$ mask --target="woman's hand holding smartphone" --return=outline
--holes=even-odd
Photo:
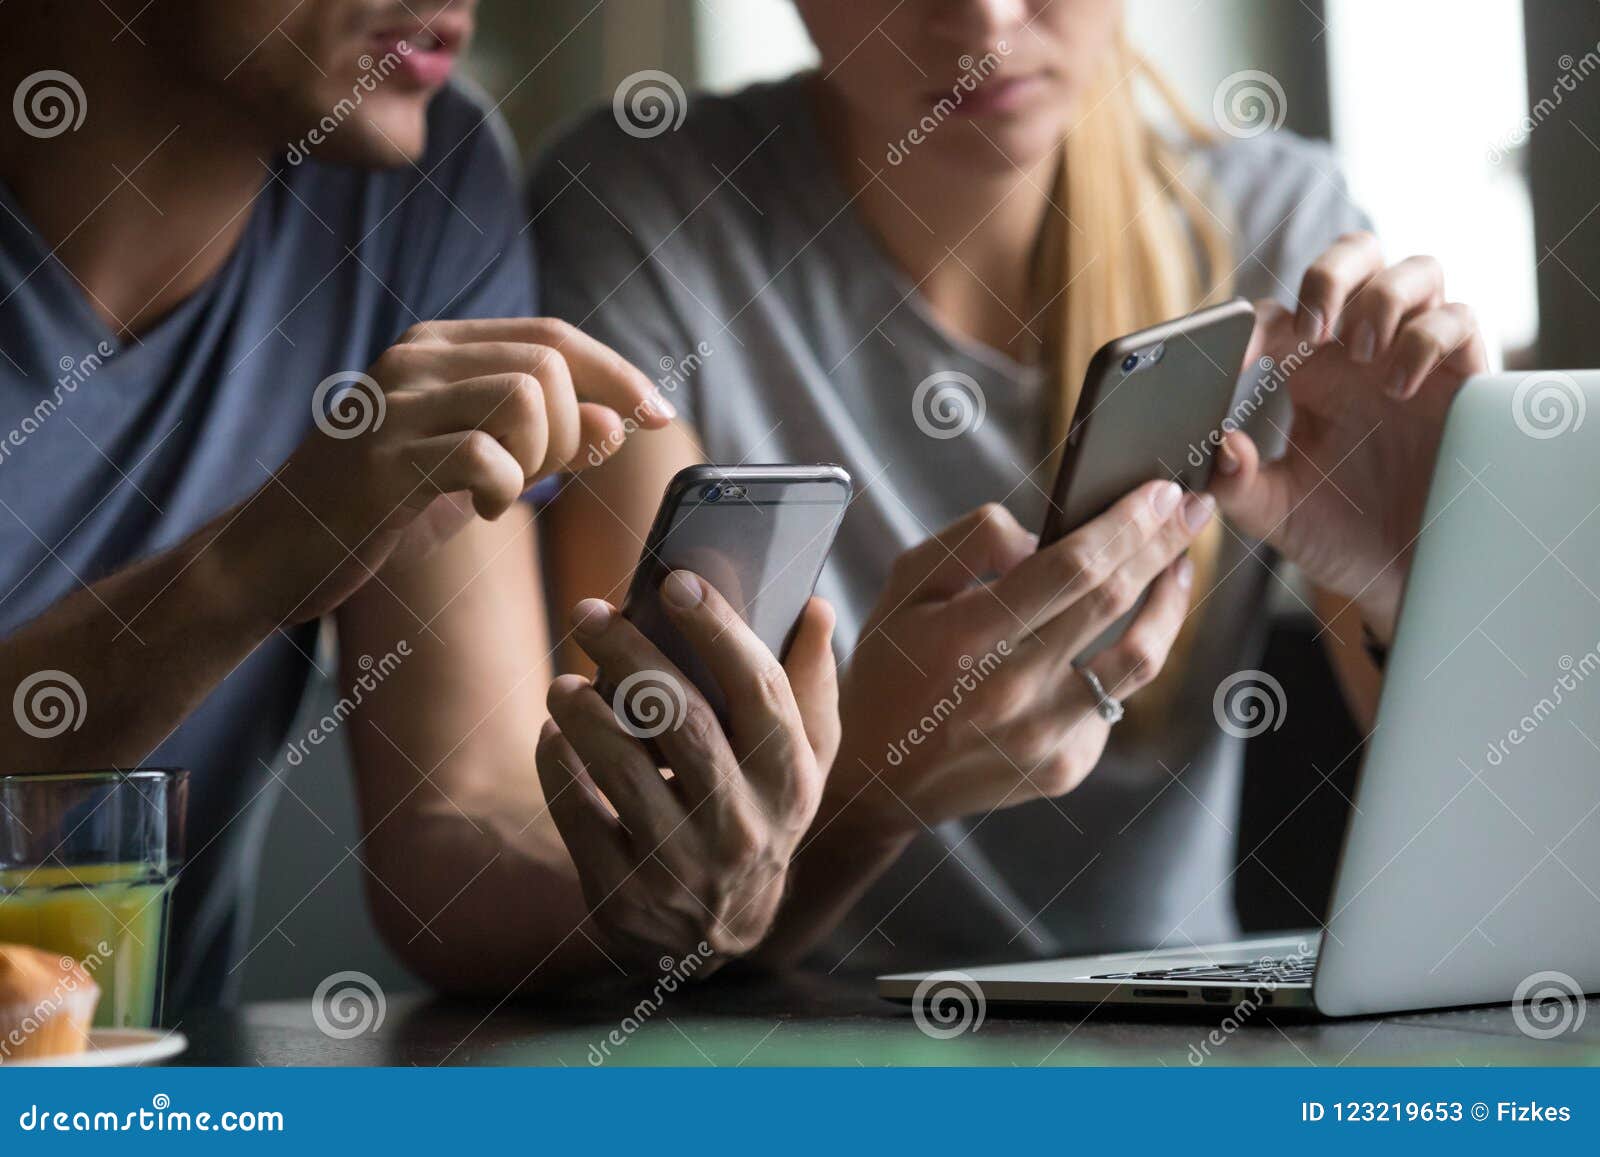
[[[1210,497],[1185,493],[1173,482],[1151,482],[1138,488],[1072,533],[1043,549],[1001,505],[984,506],[899,558],[844,676],[841,703],[844,743],[821,810],[844,830],[899,839],[946,820],[1071,792],[1096,766],[1111,726],[1096,711],[1098,700],[1073,662],[1150,587],[1150,596],[1119,640],[1086,663],[1112,695],[1126,699],[1158,674],[1189,606],[1189,566],[1181,555],[1214,515]],[[992,582],[977,583],[977,575],[997,575]]]

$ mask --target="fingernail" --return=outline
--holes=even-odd
[[[1175,577],[1179,588],[1187,592],[1192,586],[1194,567],[1192,560],[1186,555],[1176,563]]]
[[[614,612],[610,605],[600,599],[584,599],[573,608],[572,619],[574,630],[583,636],[594,637],[603,633],[611,621]]]
[[[1350,350],[1352,359],[1359,364],[1367,364],[1371,362],[1375,348],[1375,330],[1370,324],[1364,322],[1357,329]]]
[[[1152,495],[1151,500],[1153,509],[1158,518],[1164,520],[1175,510],[1182,495],[1182,491],[1177,483],[1169,481],[1158,487]]]
[[[1404,395],[1408,381],[1408,372],[1403,368],[1398,368],[1393,372],[1387,392],[1390,397],[1398,399]]]
[[[1316,341],[1322,330],[1322,320],[1317,311],[1307,308],[1302,308],[1297,319],[1297,334],[1304,341]]]
[[[677,609],[686,610],[696,607],[703,601],[703,589],[700,579],[688,572],[673,570],[662,583],[661,590],[666,601]]]
[[[665,418],[671,419],[677,416],[677,410],[666,397],[659,393],[654,393],[648,396],[648,401],[652,409]]]
[[[1210,522],[1215,510],[1215,501],[1210,495],[1194,494],[1187,499],[1183,514],[1184,521],[1191,533],[1198,533]]]
[[[1241,463],[1238,457],[1232,450],[1229,444],[1225,440],[1219,448],[1217,468],[1224,475],[1234,475],[1239,471]]]

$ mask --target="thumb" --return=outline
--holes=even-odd
[[[1286,460],[1264,463],[1253,440],[1241,431],[1232,431],[1224,437],[1208,488],[1217,500],[1219,511],[1242,533],[1255,539],[1270,539],[1294,508],[1292,481]]]
[[[821,770],[825,773],[831,766],[840,742],[837,673],[831,642],[836,619],[834,609],[824,600],[813,596],[804,609],[784,663],[807,736]]]

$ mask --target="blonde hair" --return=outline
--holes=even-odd
[[[1052,209],[1041,234],[1035,265],[1037,303],[1045,320],[1043,354],[1050,390],[1052,444],[1059,449],[1071,424],[1085,372],[1096,349],[1112,339],[1231,296],[1231,247],[1210,206],[1184,181],[1182,156],[1142,115],[1136,102],[1135,81],[1144,80],[1168,109],[1180,129],[1195,143],[1215,139],[1185,108],[1167,82],[1119,36],[1100,79],[1087,96],[1081,114],[1065,140]],[[1191,610],[1161,676],[1127,707],[1138,734],[1165,720],[1200,617]],[[1215,581],[1223,528],[1213,523],[1189,549],[1194,568],[1191,607],[1199,607]]]

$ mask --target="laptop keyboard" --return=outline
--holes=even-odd
[[[1130,972],[1114,972],[1094,975],[1090,979],[1121,980],[1202,981],[1255,984],[1299,985],[1311,983],[1317,960],[1314,954],[1277,959],[1264,958],[1244,963],[1208,964]]]

